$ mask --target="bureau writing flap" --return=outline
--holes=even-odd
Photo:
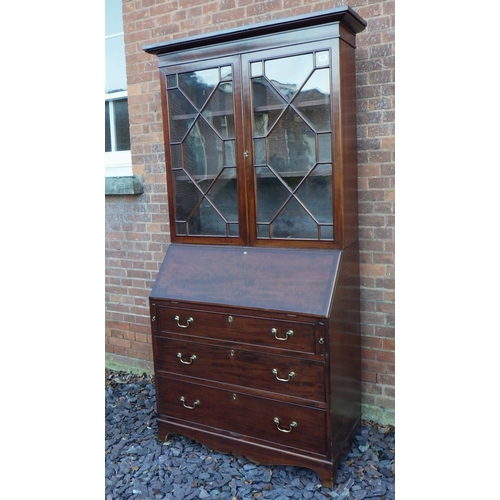
[[[211,304],[247,307],[269,310],[308,314],[326,317],[330,307],[342,250],[288,249],[232,246],[234,247],[176,244],[171,243],[152,290],[150,298],[190,301]]]

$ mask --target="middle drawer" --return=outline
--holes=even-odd
[[[156,368],[159,372],[167,372],[234,385],[272,392],[278,394],[321,402],[325,402],[325,366],[324,362],[256,352],[247,350],[155,336],[153,340],[155,352]]]

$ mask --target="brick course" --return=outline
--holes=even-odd
[[[362,387],[364,408],[377,407],[390,412],[394,408],[394,283],[395,125],[394,121],[395,1],[358,0],[344,1],[290,0],[123,0],[123,11],[126,52],[133,173],[143,175],[144,191],[142,195],[106,196],[106,353],[136,359],[152,361],[151,338],[149,328],[148,296],[170,240],[167,206],[160,92],[156,58],[142,51],[142,46],[182,37],[321,10],[348,4],[368,22],[367,28],[357,36],[356,68],[357,77],[360,251],[361,255]]]

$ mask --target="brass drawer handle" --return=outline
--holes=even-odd
[[[282,429],[280,426],[280,421],[278,417],[276,417],[272,420],[277,424],[277,429],[282,432],[286,433],[290,433],[292,430],[298,426],[297,422],[293,421],[291,423],[289,427],[289,429]]]
[[[273,333],[276,339],[279,340],[283,341],[288,339],[288,338],[293,336],[294,334],[293,330],[288,330],[286,333],[284,338],[282,337],[278,337],[278,332],[276,328],[272,328],[271,331],[271,333]]]
[[[177,353],[177,358],[179,358],[180,362],[184,364],[188,364],[188,365],[192,363],[193,361],[197,359],[197,356],[195,355],[191,355],[189,359],[189,361],[185,361],[181,358],[183,357],[182,353],[178,352],[180,353]]]
[[[188,328],[189,326],[194,320],[192,317],[189,317],[187,320],[187,324],[185,325],[179,324],[180,318],[177,314],[174,318],[174,319],[177,323],[177,327],[178,326],[181,328]]]
[[[194,402],[193,406],[190,406],[186,405],[184,396],[181,396],[180,399],[181,403],[182,402],[184,407],[190,410],[192,410],[196,408],[200,403],[200,401],[198,400],[194,401]]]
[[[296,374],[293,371],[289,373],[288,378],[284,379],[285,378],[279,378],[278,375],[278,371],[275,367],[274,369],[273,367],[272,372],[277,380],[283,382],[287,382],[291,380],[291,378],[295,377]]]

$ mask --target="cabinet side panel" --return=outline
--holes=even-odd
[[[171,169],[170,166],[172,164],[170,150],[167,146],[169,143],[169,127],[167,103],[166,92],[166,72],[159,70],[160,89],[161,97],[162,120],[163,122],[163,135],[165,159],[165,172],[167,189],[168,211],[168,216],[170,227],[170,240],[175,241],[176,239],[174,210],[171,208],[175,206],[174,194],[173,196]]]
[[[360,388],[361,386],[360,331],[359,272],[359,250],[357,242],[342,252],[337,284],[335,291],[329,324],[330,348],[330,381],[332,428],[332,451],[334,456],[349,444],[350,435],[356,426],[361,414]]]
[[[355,63],[355,49],[344,41],[340,39],[340,81],[342,156],[344,210],[343,233],[343,247],[346,248],[358,240],[358,205],[357,138],[356,115],[356,86]]]

